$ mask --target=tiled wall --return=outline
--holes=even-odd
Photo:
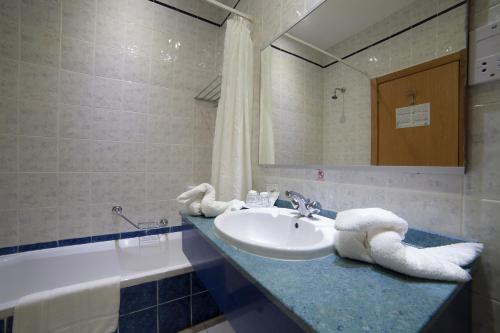
[[[216,75],[220,55],[222,28],[146,0],[1,0],[0,8],[0,248],[10,246],[113,233],[129,230],[128,226],[111,215],[111,205],[120,204],[131,218],[141,220],[168,217],[172,225],[180,223],[174,198],[190,184],[208,180],[210,173],[211,143],[216,111],[212,105],[194,102],[193,96]],[[206,10],[208,19],[223,19],[223,15],[197,1],[181,1],[186,10],[192,10],[199,14]]]
[[[303,165],[306,161],[310,164],[321,164],[322,158],[322,131],[317,131],[322,128],[323,81],[322,68],[271,47],[272,57],[272,119],[275,148],[275,164],[282,165],[298,164]],[[291,49],[287,46],[286,51]]]
[[[338,63],[327,68],[324,72],[325,78],[324,120],[323,124],[324,136],[324,160],[326,165],[369,165],[371,145],[371,119],[370,82],[368,78],[347,66]],[[356,54],[346,60],[362,69],[371,77],[376,77],[403,69],[417,64],[461,50],[466,47],[467,34],[466,11],[468,5],[464,4],[442,15],[362,52]],[[339,56],[343,57],[364,47],[396,33],[407,27],[448,8],[453,2],[443,2],[438,4],[435,0],[426,0],[415,2],[374,25],[332,47],[329,51]],[[336,100],[326,97],[333,92],[334,87],[345,87],[347,91]],[[403,16],[408,20],[400,20]],[[342,113],[345,117],[342,123]]]
[[[494,82],[470,88],[468,113],[469,121],[469,143],[468,170],[465,175],[414,174],[402,171],[372,169],[338,168],[326,170],[326,182],[315,182],[315,170],[300,168],[265,168],[257,166],[257,158],[254,158],[254,186],[258,189],[265,188],[264,183],[279,183],[282,191],[286,189],[296,189],[322,202],[327,209],[339,210],[355,207],[378,206],[392,210],[404,217],[414,227],[466,237],[484,242],[486,249],[479,263],[473,285],[474,298],[473,303],[475,332],[500,332],[500,248],[498,240],[500,236],[500,156],[500,138],[498,130],[500,126],[500,82]],[[237,8],[257,17],[254,30],[255,44],[255,60],[259,58],[260,49],[296,22],[322,0],[282,0],[278,1],[242,0]],[[473,27],[492,20],[500,18],[500,0],[472,0],[470,14]],[[259,61],[256,60],[254,124],[258,124]],[[253,156],[258,156],[258,125],[253,128]],[[447,0],[436,0],[433,5],[443,8],[454,2]],[[419,41],[409,40],[413,44]]]
[[[120,294],[119,325],[117,332],[122,333],[152,332],[163,333],[174,333],[214,318],[220,314],[219,308],[194,272],[167,278],[121,289]],[[0,319],[0,333],[12,333],[13,317]]]

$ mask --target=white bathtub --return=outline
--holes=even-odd
[[[114,276],[121,275],[121,288],[185,273],[192,271],[192,267],[182,251],[182,232],[160,235],[158,240],[146,241],[135,238],[48,249],[2,256],[0,258],[0,319],[13,314],[13,308],[20,297],[33,293],[69,285]]]

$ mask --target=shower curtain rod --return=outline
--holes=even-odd
[[[283,34],[289,38],[295,41],[311,48],[330,57],[347,66],[361,73],[370,79],[370,77],[367,72],[364,71],[351,64],[351,63],[344,60],[314,45],[304,41],[288,33]]]
[[[254,22],[254,18],[251,16],[242,12],[231,7],[221,3],[215,0],[203,0],[213,5],[226,10],[234,14],[244,18],[251,22]]]

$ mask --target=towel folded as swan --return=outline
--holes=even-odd
[[[376,263],[386,268],[411,276],[431,279],[463,282],[471,279],[470,274],[461,267],[470,263],[482,252],[483,245],[478,243],[460,243],[443,246],[419,249],[402,243],[408,228],[407,222],[392,212],[377,208],[369,208],[365,209],[354,209],[343,211],[337,214],[335,227],[338,231],[335,236],[335,248],[341,256],[371,263]]]
[[[203,183],[183,193],[176,198],[177,202],[184,204],[189,214],[195,216],[203,215],[207,217],[214,217],[226,212],[237,210],[239,210],[244,206],[244,202],[239,200],[232,200],[227,202],[215,201],[216,195],[215,189],[209,183]]]

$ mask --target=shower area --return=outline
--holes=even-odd
[[[260,155],[260,163],[282,165],[365,165],[370,163],[371,118],[369,113],[370,79],[359,70],[332,58],[340,49],[335,45],[324,51],[305,44],[290,34],[284,34],[262,52],[262,92],[261,110],[263,117],[270,116],[268,126],[261,122],[261,126],[267,130],[261,130],[261,135],[266,135],[264,151],[269,153]],[[273,147],[274,151],[270,154],[268,145]],[[273,142],[268,138],[272,132]]]
[[[197,94],[221,72],[224,31],[228,12],[201,0],[185,1],[109,0],[7,0],[0,3],[0,211],[1,218],[0,249],[1,254],[19,252],[26,245],[36,248],[52,247],[67,240],[82,243],[100,237],[114,238],[136,229],[111,212],[111,207],[120,205],[132,221],[167,221],[169,229],[181,225],[175,197],[190,185],[209,181],[216,112],[216,104],[193,99]],[[226,0],[226,5],[233,6],[236,1]]]
[[[118,332],[173,332],[192,326],[204,329],[204,322],[220,315],[206,288],[201,285],[182,251],[179,231],[184,230],[175,198],[190,186],[210,181],[213,144],[220,85],[216,88],[217,98],[211,101],[194,98],[221,74],[225,30],[230,12],[203,0],[6,0],[0,2],[0,244],[2,287],[0,291],[0,332],[12,332],[15,320],[14,309],[19,299],[29,294],[115,276],[121,277]],[[221,3],[233,8],[238,0],[225,0]]]

